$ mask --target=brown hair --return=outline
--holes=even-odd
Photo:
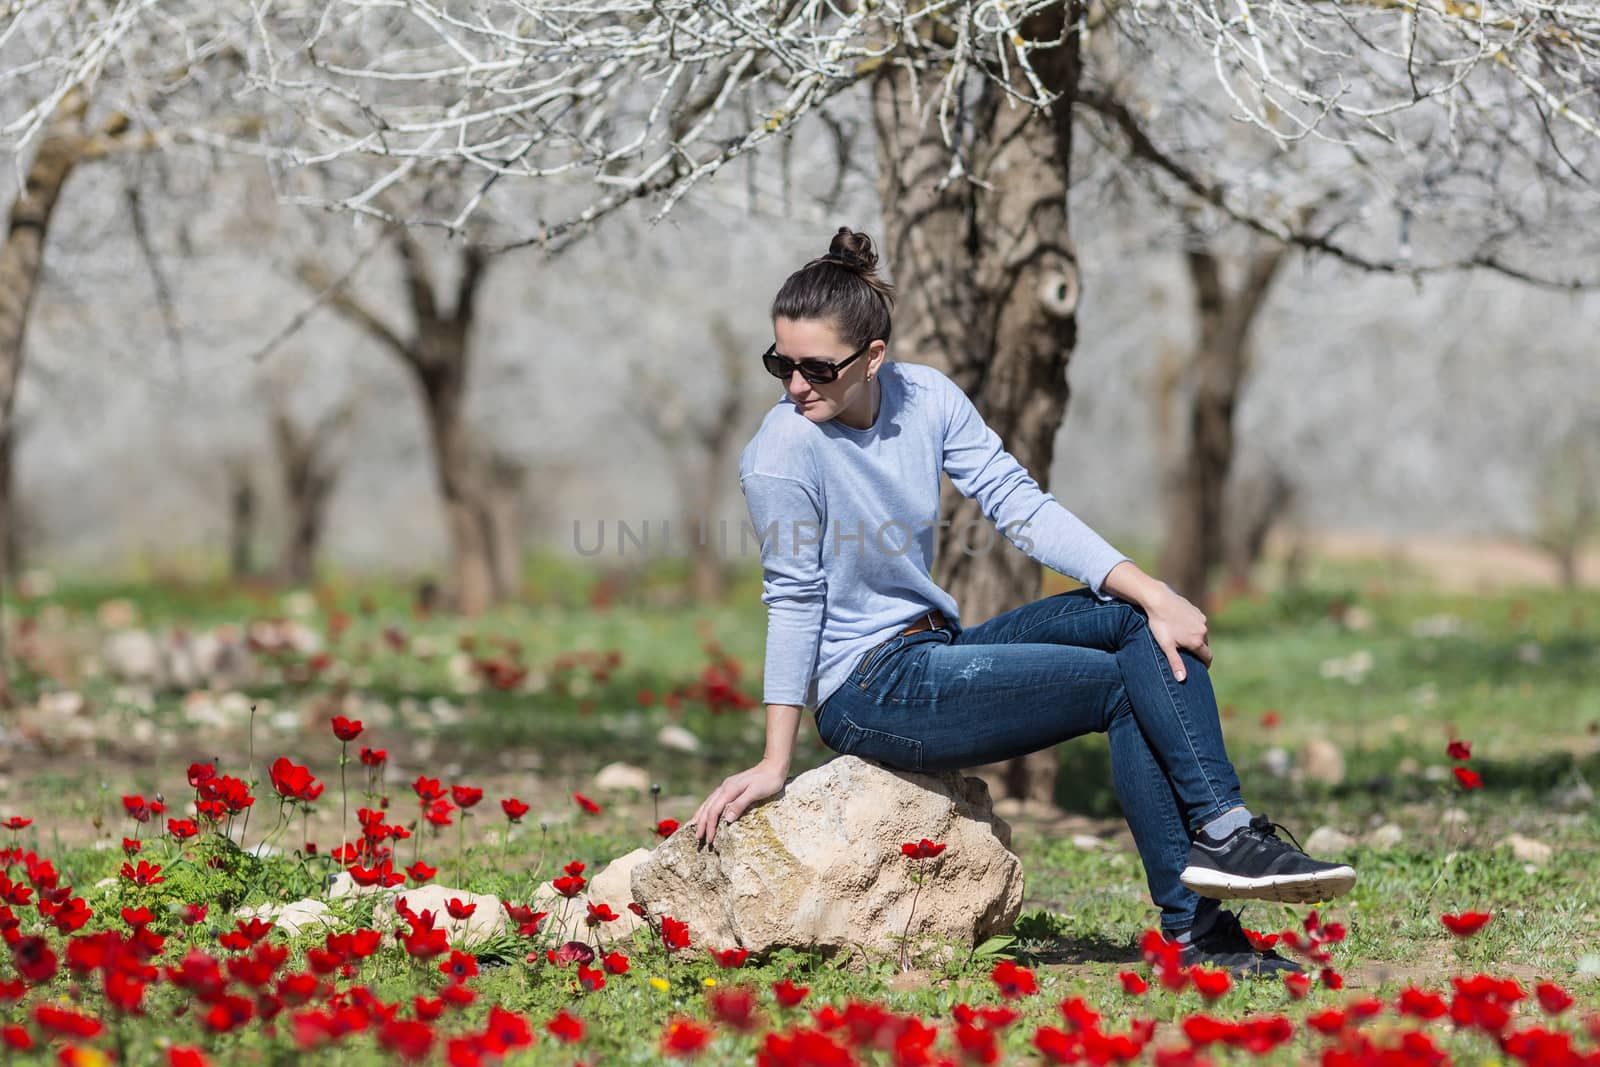
[[[831,241],[828,253],[807,263],[788,277],[772,303],[771,317],[799,320],[821,320],[830,322],[841,337],[854,350],[875,339],[890,340],[894,287],[877,276],[878,257],[869,236],[841,226]]]

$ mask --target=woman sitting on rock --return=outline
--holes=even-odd
[[[1219,898],[1324,901],[1353,887],[1353,868],[1314,860],[1277,836],[1272,822],[1247,808],[1225,747],[1211,684],[1206,616],[1185,599],[1143,571],[1037,486],[950,378],[928,365],[888,360],[893,288],[876,275],[877,257],[867,236],[841,227],[827,252],[787,278],[770,310],[775,339],[762,361],[787,391],[741,454],[740,481],[762,549],[768,629],[764,671],[767,753],[757,766],[729,777],[701,804],[692,821],[699,842],[712,843],[719,820],[732,820],[785,785],[803,707],[813,707],[819,736],[831,749],[909,771],[953,770],[1013,759],[1094,730],[1108,734],[1114,786],[1140,855],[1164,933],[1183,944],[1183,963],[1211,963],[1243,975],[1300,969],[1281,955],[1257,952]],[[930,577],[942,471],[1019,550],[1088,587],[1040,599],[970,628],[960,626],[957,603]]]

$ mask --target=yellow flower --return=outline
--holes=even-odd
[[[664,992],[669,989],[669,984],[666,980],[659,977],[650,977],[649,984],[657,990]]]
[[[703,985],[706,987],[715,987],[717,984],[717,980],[712,977],[707,977],[703,979]]]

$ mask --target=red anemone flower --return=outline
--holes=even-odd
[[[529,805],[513,797],[500,800],[500,805],[507,819],[512,823],[518,823],[523,816],[530,810]]]
[[[1468,912],[1458,914],[1441,914],[1441,922],[1453,935],[1463,938],[1469,937],[1479,932],[1493,918],[1490,912]]]
[[[364,726],[362,720],[352,720],[343,716],[333,716],[330,721],[333,732],[336,738],[342,742],[349,742],[354,740],[363,732]]]

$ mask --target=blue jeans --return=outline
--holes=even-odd
[[[865,653],[845,682],[816,710],[819,736],[830,749],[914,772],[968,768],[1021,756],[1090,732],[1105,732],[1109,738],[1113,786],[1136,843],[1164,930],[1182,929],[1192,924],[1202,899],[1179,883],[1194,832],[1215,817],[1242,804],[1239,780],[1225,750],[1214,694],[1205,666],[1183,651],[1187,680],[1177,682],[1140,609],[1119,599],[1104,603],[1083,589],[1044,598],[967,629],[953,626],[890,639]]]

